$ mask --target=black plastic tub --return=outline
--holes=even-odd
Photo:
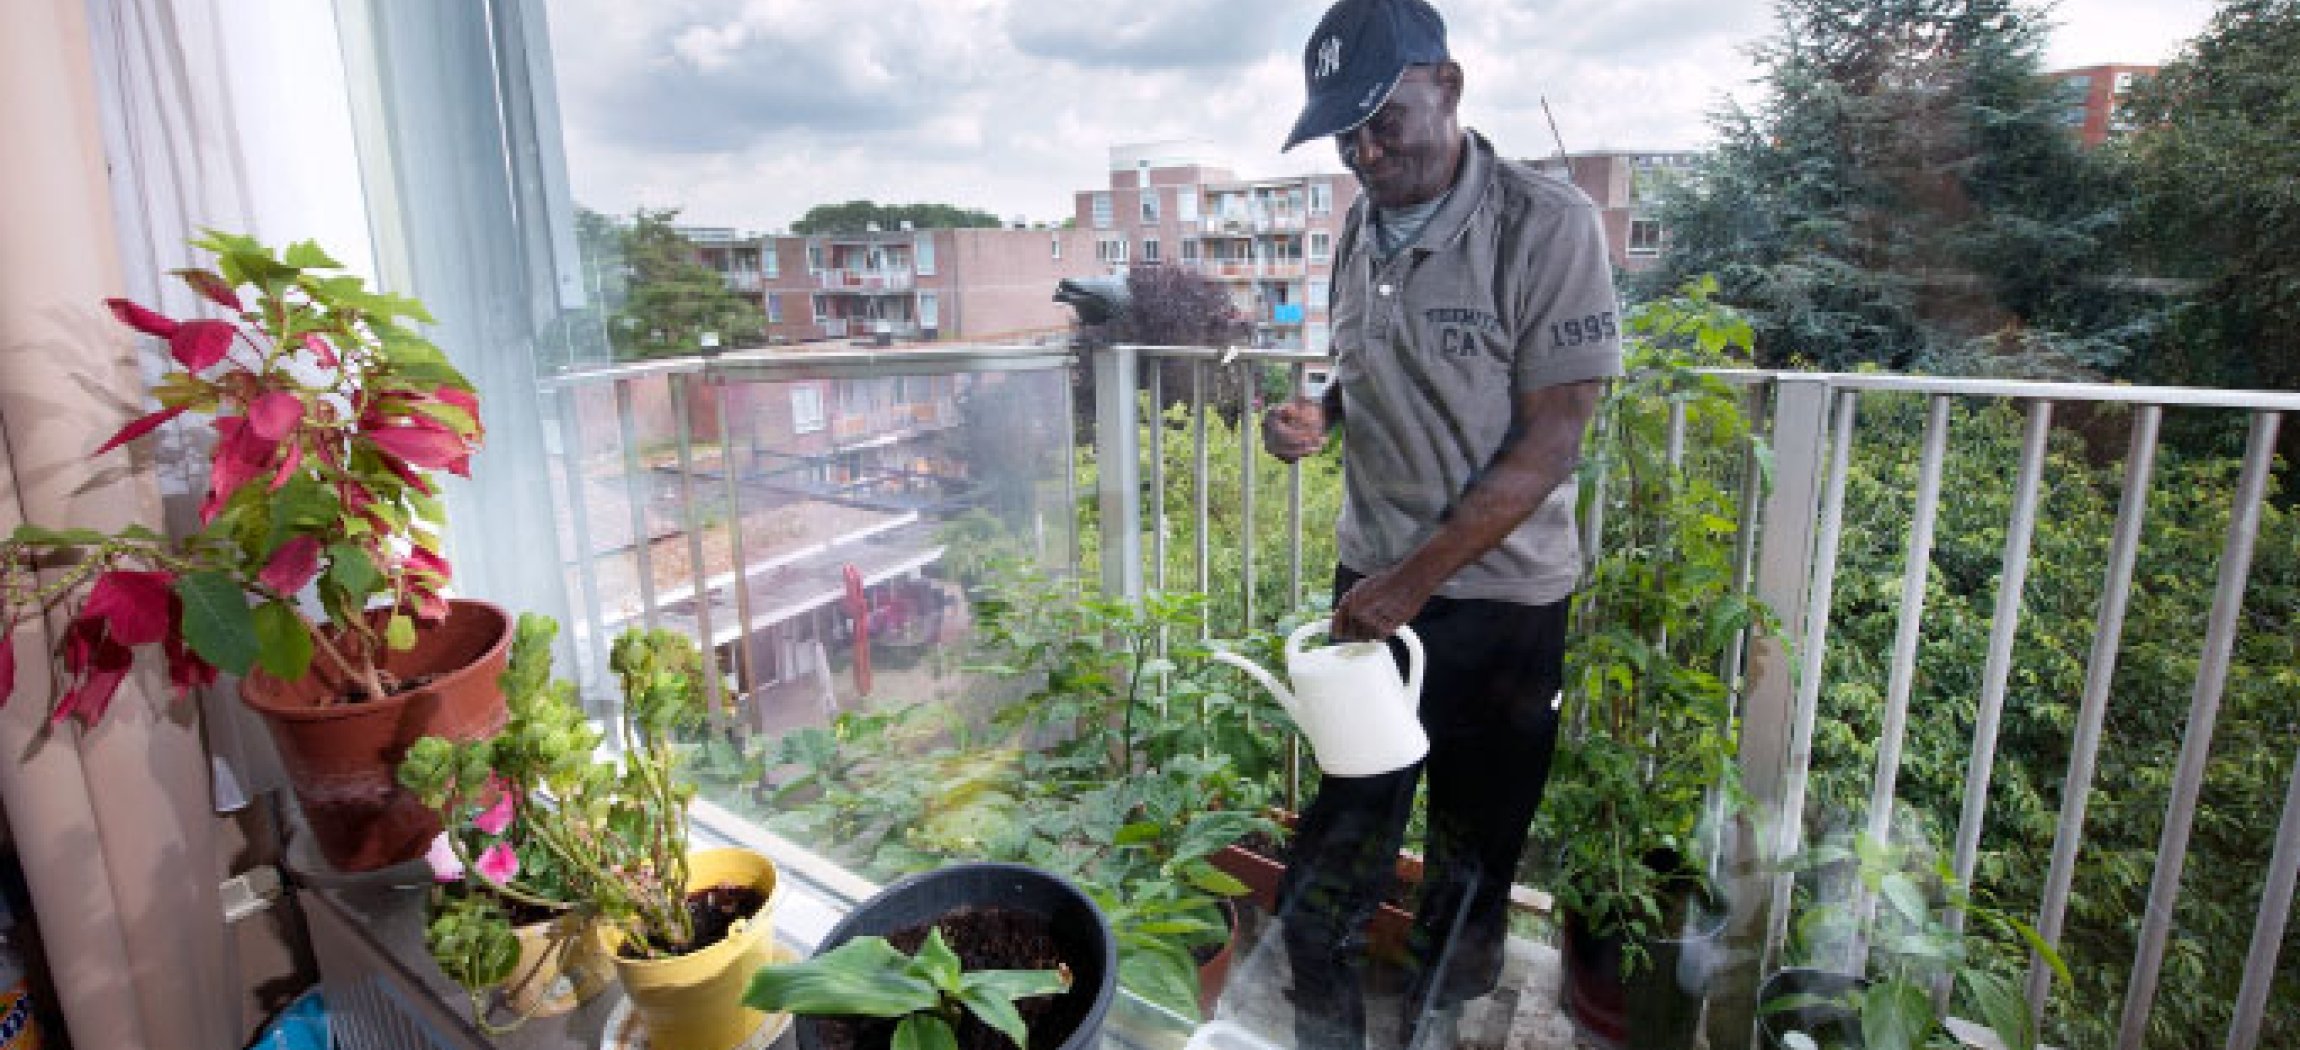
[[[905,878],[855,907],[824,939],[816,951],[825,952],[858,936],[882,936],[933,922],[949,912],[968,906],[1006,909],[1035,915],[1049,922],[1057,947],[1072,968],[1073,984],[1063,997],[1086,1002],[1082,1019],[1056,1050],[1085,1050],[1098,1044],[1102,1027],[1117,991],[1118,949],[1105,917],[1088,897],[1069,880],[1030,866],[970,861]],[[800,1050],[822,1050],[818,1019],[800,1016],[794,1026]]]

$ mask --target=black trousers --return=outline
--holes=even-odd
[[[1424,876],[1409,944],[1413,980],[1406,1006],[1408,1021],[1494,990],[1507,936],[1508,891],[1545,786],[1556,737],[1568,601],[1535,607],[1508,602],[1434,597],[1411,623],[1427,655],[1419,712],[1432,747],[1422,764],[1370,777],[1324,777],[1297,825],[1279,898],[1301,1050],[1358,1050],[1366,1044],[1362,976],[1366,961],[1364,927],[1394,882],[1394,866],[1419,780],[1427,776],[1428,836]],[[1336,601],[1361,577],[1344,567],[1335,574]],[[1408,657],[1394,639],[1390,647],[1402,670]]]

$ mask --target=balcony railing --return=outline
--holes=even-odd
[[[818,286],[826,291],[871,292],[897,292],[910,290],[914,283],[915,272],[907,268],[884,268],[880,269],[828,269],[816,271]]]
[[[2149,639],[2194,659],[2186,732],[2159,740],[2168,792],[2145,908],[2132,916],[2137,944],[2126,972],[2116,1046],[2142,1047],[2161,985],[2218,717],[2227,692],[2283,414],[2300,410],[2299,394],[1809,373],[1719,372],[1739,387],[1769,443],[1769,457],[1735,454],[1742,500],[1740,581],[1780,615],[1781,633],[1739,646],[1725,678],[1746,683],[1738,698],[1741,775],[1760,827],[1727,844],[1722,872],[1771,871],[1808,836],[1803,824],[1827,677],[1855,447],[1872,436],[1861,421],[1899,403],[1920,402],[1908,520],[1891,544],[1906,553],[1896,600],[1890,649],[1864,655],[1882,668],[1881,719],[1861,822],[1885,832],[1909,761],[1965,766],[1951,867],[1966,882],[1976,873],[2003,718],[2024,670],[2015,654],[2047,491],[2048,439],[2073,416],[2097,458],[2121,465],[2121,502],[2101,546],[2101,594],[2066,747],[2068,772],[2037,900],[1998,902],[2030,917],[2049,943],[2064,937],[2150,501],[2204,498],[2193,492],[2156,492],[2160,437],[2167,412],[2242,420],[2249,435],[2225,496],[2211,608],[2191,637]],[[731,684],[738,698],[759,698],[780,687],[754,673],[750,631],[839,600],[827,567],[852,564],[870,588],[911,576],[945,554],[930,519],[954,506],[928,490],[954,481],[908,464],[934,454],[924,444],[881,457],[866,477],[840,473],[874,427],[892,433],[917,427],[916,408],[830,427],[836,447],[816,452],[738,453],[737,402],[774,405],[778,383],[859,377],[946,376],[965,384],[1016,372],[1057,378],[1034,411],[1066,420],[1070,370],[1093,371],[1099,574],[1106,593],[1130,597],[1182,587],[1233,598],[1245,624],[1265,624],[1304,601],[1308,576],[1331,567],[1305,564],[1303,466],[1287,466],[1274,493],[1239,471],[1235,504],[1219,510],[1246,537],[1269,515],[1282,516],[1282,552],[1272,559],[1245,544],[1236,573],[1212,571],[1209,416],[1234,413],[1238,457],[1257,462],[1259,403],[1213,404],[1212,390],[1255,391],[1258,382],[1216,382],[1282,369],[1295,389],[1329,358],[1313,353],[1118,346],[1077,361],[1069,352],[1022,347],[837,354],[770,352],[731,359],[625,369],[556,382],[571,549],[587,663],[596,668],[596,640],[620,620],[672,623],[738,649]],[[1945,503],[1943,473],[1959,428],[1977,412],[2016,414],[2022,423],[2008,516],[1994,565],[1958,565],[1957,572],[1998,581],[1985,644],[1958,672],[1973,688],[1970,745],[1961,755],[1907,755],[1913,700],[1927,628],[1937,626],[1935,548]],[[2300,864],[2300,776],[2293,777],[2274,833],[2257,828],[2262,886],[2244,967],[2229,1007],[2228,1047],[2256,1047]],[[1734,874],[1730,935],[1737,957],[1712,990],[1712,1012],[1753,1010],[1756,974],[1782,956],[1790,912],[1790,876]],[[828,535],[783,535],[774,554],[746,551],[750,486],[857,512]],[[1167,370],[1143,365],[1179,362],[1188,381],[1179,425],[1144,426],[1141,404],[1168,404]],[[604,591],[608,550],[638,563],[618,572],[633,612],[620,616]],[[2129,415],[2121,461],[2090,423]],[[702,552],[708,517],[736,522],[713,535],[732,550],[717,567]],[[652,460],[639,421],[648,397],[660,403]],[[1195,556],[1168,549],[1176,518],[1189,518]],[[2045,971],[2033,965],[2029,1001],[2043,1010]],[[971,425],[937,401],[938,423]],[[1167,473],[1188,462],[1188,485],[1171,486]],[[676,560],[675,583],[650,560]],[[1173,578],[1176,562],[1194,566],[1194,578]],[[2274,589],[2253,600],[2293,601]]]

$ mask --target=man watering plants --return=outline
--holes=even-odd
[[[1330,308],[1335,377],[1321,401],[1294,399],[1265,417],[1265,447],[1286,462],[1317,452],[1337,425],[1348,423],[1332,631],[1335,641],[1383,639],[1410,623],[1428,653],[1419,713],[1432,744],[1424,762],[1385,775],[1325,778],[1299,823],[1281,899],[1300,1046],[1322,1050],[1365,1046],[1363,927],[1388,887],[1418,781],[1426,774],[1429,836],[1411,946],[1415,980],[1406,1005],[1408,1045],[1447,1046],[1462,1003],[1494,990],[1502,964],[1509,887],[1546,779],[1555,740],[1568,602],[1579,568],[1572,475],[1605,379],[1621,372],[1618,312],[1598,210],[1579,190],[1500,157],[1485,138],[1457,123],[1465,74],[1450,58],[1442,18],[1425,0],[1341,0],[1329,9],[1303,50],[1308,99],[1284,148],[1328,136],[1364,189],[1336,249]]]

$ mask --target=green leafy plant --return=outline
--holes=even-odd
[[[8,630],[62,607],[70,611],[55,656],[69,685],[56,696],[50,718],[96,724],[132,667],[136,650],[157,645],[178,693],[212,682],[218,669],[243,676],[256,666],[282,679],[302,678],[316,656],[349,698],[382,698],[397,687],[378,664],[383,651],[413,646],[418,623],[443,619],[451,567],[441,555],[437,470],[469,477],[469,461],[483,437],[473,386],[408,324],[432,320],[414,300],[368,290],[311,241],[276,252],[244,236],[212,232],[192,244],[215,255],[215,268],[175,272],[225,317],[175,320],[122,298],[107,303],[122,324],[166,342],[175,365],[152,391],[162,408],[119,429],[95,454],[111,452],[186,414],[206,417],[216,439],[197,533],[173,539],[136,526],[115,533],[24,526],[0,543],[0,619]],[[13,646],[0,645],[0,701],[14,689]],[[310,587],[328,624],[314,624],[297,600]]]
[[[398,770],[399,781],[440,814],[445,831],[431,856],[436,876],[453,890],[438,895],[427,943],[445,973],[468,989],[483,989],[507,978],[517,952],[511,941],[510,910],[521,905],[569,917],[560,936],[574,937],[588,921],[620,933],[624,954],[651,959],[683,954],[696,948],[688,903],[688,807],[694,789],[684,781],[674,730],[701,718],[701,653],[688,637],[669,630],[628,631],[615,641],[609,664],[623,691],[620,760],[596,758],[601,735],[587,725],[571,684],[551,677],[550,651],[558,627],[550,618],[522,615],[509,666],[502,680],[511,714],[504,731],[469,744],[428,736],[412,747]]]
[[[1715,480],[1755,442],[1732,387],[1695,368],[1723,362],[1728,348],[1747,352],[1749,327],[1708,299],[1714,284],[1701,282],[1674,299],[1641,305],[1629,315],[1631,376],[1613,386],[1603,406],[1582,475],[1583,516],[1601,512],[1605,530],[1577,603],[1563,710],[1564,729],[1542,814],[1546,840],[1565,844],[1555,885],[1559,901],[1598,936],[1621,936],[1631,970],[1643,962],[1642,943],[1675,933],[1688,895],[1715,898],[1702,869],[1703,829],[1738,798],[1735,730],[1722,657],[1743,632],[1769,629],[1770,613],[1737,586],[1735,558],[1740,494]],[[1672,461],[1671,409],[1682,410],[1684,454]]]
[[[1991,939],[2016,944],[2043,959],[2064,987],[2070,978],[2061,956],[2026,922],[1973,898],[1942,859],[1916,847],[1883,842],[1863,832],[1851,846],[1831,845],[1809,849],[1798,865],[1808,872],[1851,865],[1860,893],[1807,909],[1800,918],[1796,948],[1814,961],[1845,958],[1857,935],[1866,946],[1863,979],[1837,997],[1802,992],[1769,1000],[1760,1009],[1772,1014],[1819,1005],[1834,1005],[1854,1020],[1862,1050],[1908,1050],[1948,1038],[1944,1014],[1936,1007],[1935,988],[1946,982],[1955,990],[1948,1003],[1974,1012],[2007,1050],[2034,1050],[2039,1039],[2020,977],[1991,967],[1988,959],[1974,949],[1978,942]],[[1945,917],[1961,914],[1963,926],[1951,925]],[[1864,909],[1874,912],[1869,922],[1860,920]]]
[[[891,1045],[899,1050],[957,1050],[957,1025],[969,1014],[1027,1050],[1027,1031],[1016,1000],[1065,992],[1073,981],[1067,969],[966,971],[937,928],[932,929],[914,957],[904,953],[880,936],[859,936],[804,962],[761,967],[753,976],[743,1001],[755,1009],[809,1016],[900,1018]]]

